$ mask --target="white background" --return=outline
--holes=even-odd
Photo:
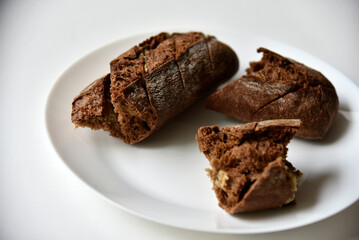
[[[73,63],[86,54],[110,42],[138,33],[174,28],[184,28],[202,31],[212,28],[225,28],[243,30],[267,36],[296,46],[322,59],[342,72],[359,86],[359,67],[358,63],[359,45],[359,1],[286,1],[282,0],[268,1],[202,1],[192,0],[170,1],[69,1],[23,1],[0,1],[0,206],[0,239],[194,239],[359,239],[359,202],[333,217],[305,227],[276,233],[253,235],[228,235],[204,233],[184,230],[165,226],[136,217],[108,203],[75,177],[65,166],[52,148],[46,133],[44,117],[45,104],[50,90],[58,77]]]

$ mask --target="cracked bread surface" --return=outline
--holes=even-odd
[[[244,122],[259,121],[271,119],[301,119],[303,123],[297,134],[298,137],[310,139],[320,139],[325,136],[333,122],[338,111],[339,103],[335,88],[326,77],[319,72],[289,58],[284,57],[276,53],[264,48],[259,48],[257,52],[262,52],[263,56],[261,60],[256,62],[251,62],[246,75],[230,83],[209,97],[206,102],[206,107],[224,114]]]
[[[219,202],[219,206],[229,213],[248,212],[273,208],[278,208],[293,201],[297,187],[301,172],[293,167],[291,163],[286,160],[288,150],[287,145],[294,136],[301,124],[301,120],[291,119],[285,120],[271,120],[237,125],[220,129],[218,126],[202,127],[198,130],[196,137],[200,149],[209,161],[211,168],[207,169],[208,175],[211,179],[215,193]]]
[[[212,37],[196,32],[187,33],[161,33],[146,40],[138,45],[133,47],[110,62],[110,100],[117,125],[115,130],[116,134],[111,134],[121,138],[127,143],[131,144],[141,141],[146,138],[180,113],[201,97],[210,92],[222,82],[227,80],[235,74],[240,66],[237,56],[231,48]],[[73,113],[77,105],[75,98],[73,106]],[[224,57],[227,64],[223,65]]]

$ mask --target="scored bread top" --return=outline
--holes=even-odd
[[[271,119],[290,119],[292,118],[301,119],[303,123],[301,129],[299,129],[297,136],[310,139],[319,139],[324,137],[332,124],[338,111],[339,101],[334,87],[329,80],[324,77],[321,73],[289,58],[284,57],[276,53],[264,48],[259,48],[258,51],[263,53],[263,58],[259,61],[250,63],[250,67],[246,70],[248,74],[228,84],[208,98],[206,102],[206,107],[223,113],[244,122],[259,121]]]
[[[108,90],[110,94],[111,116],[115,117],[115,127],[111,128],[110,134],[121,137],[125,142],[131,144],[141,141],[146,138],[184,110],[198,99],[211,91],[221,83],[227,80],[235,74],[239,67],[239,61],[234,51],[226,45],[218,41],[213,36],[206,36],[202,33],[194,32],[187,33],[161,33],[152,37],[133,47],[110,62],[110,86]],[[85,120],[80,126],[88,126]],[[107,119],[107,115],[102,118]]]
[[[237,71],[239,63],[235,54],[228,46],[222,47],[222,52],[212,54],[214,59],[221,58],[226,54],[228,63],[224,67],[211,62],[210,48],[217,49],[213,44],[217,44],[218,41],[201,33],[195,32],[189,33],[176,33],[172,34],[162,33],[152,37],[117,58],[111,62],[111,101],[118,116],[118,121],[124,126],[123,135],[132,135],[129,139],[124,140],[129,143],[138,142],[173,118],[199,98],[231,76]],[[139,129],[146,128],[142,133],[134,133],[131,128],[132,123],[138,123]],[[218,46],[225,45],[221,42]],[[133,65],[127,64],[133,61]]]

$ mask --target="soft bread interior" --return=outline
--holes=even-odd
[[[297,120],[272,120],[259,123],[252,123],[230,127],[225,127],[221,129],[217,126],[200,128],[197,137],[200,149],[209,160],[211,168],[207,169],[208,175],[211,179],[213,184],[213,188],[219,201],[219,205],[230,213],[238,211],[238,206],[256,186],[256,182],[265,182],[263,173],[270,170],[275,162],[281,166],[290,189],[282,204],[286,204],[290,202],[294,199],[294,195],[301,173],[292,166],[286,159],[288,149],[287,145],[296,132],[301,122]],[[242,205],[240,210],[247,211]],[[255,193],[261,191],[256,188]],[[282,126],[285,121],[287,125]]]

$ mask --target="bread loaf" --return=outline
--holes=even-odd
[[[110,103],[109,110],[102,117],[102,123],[95,126],[93,122],[88,122],[80,117],[78,106],[81,98],[75,98],[73,103],[72,120],[76,126],[87,127],[94,129],[102,128],[109,131],[111,135],[122,138],[127,143],[131,144],[139,142],[146,138],[176,116],[201,97],[207,94],[222,82],[227,80],[235,74],[240,66],[237,56],[231,48],[220,42],[214,37],[195,32],[188,33],[161,33],[146,40],[140,44],[133,47],[110,62],[110,84],[105,87],[109,95]],[[86,92],[91,92],[97,99],[102,97],[96,93],[95,88],[87,88]],[[88,101],[86,109],[92,109],[93,102]],[[107,128],[108,118],[114,122]],[[91,110],[85,116],[92,116]]]
[[[320,139],[324,137],[332,124],[338,111],[339,101],[334,87],[329,80],[319,72],[293,60],[279,55],[267,49],[259,48],[257,52],[263,52],[263,59],[257,62],[252,62],[247,70],[248,74],[230,83],[209,97],[206,102],[206,107],[223,113],[244,122],[259,121],[271,119],[300,119],[303,123],[296,136],[309,139]]]

